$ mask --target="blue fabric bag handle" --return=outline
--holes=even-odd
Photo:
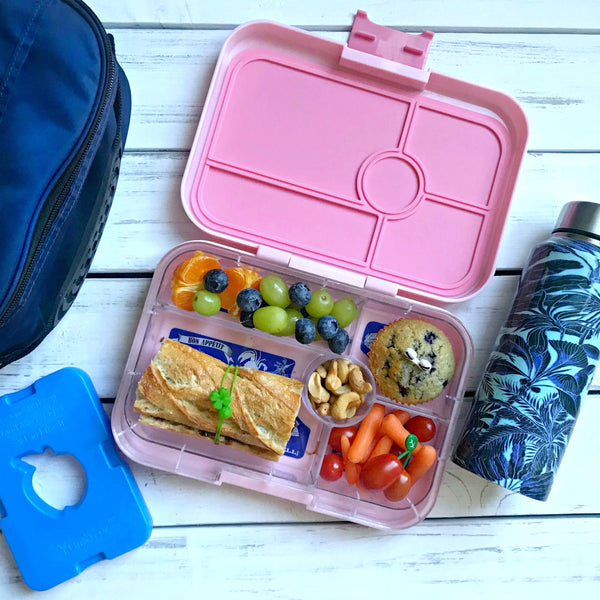
[[[38,345],[70,307],[88,271],[112,202],[128,127],[131,104],[128,82],[115,57],[113,40],[105,31],[95,14],[80,0],[1,0],[0,9],[0,211],[0,367],[19,358]]]

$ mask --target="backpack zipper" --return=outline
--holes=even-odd
[[[34,238],[23,269],[16,287],[6,307],[0,314],[0,328],[4,325],[20,301],[29,281],[42,250],[46,239],[78,174],[85,157],[89,150],[102,122],[116,79],[116,71],[113,50],[113,46],[109,37],[105,32],[98,18],[86,5],[75,0],[67,0],[71,5],[75,4],[85,11],[95,26],[103,42],[107,61],[106,77],[96,116],[82,146],[72,161],[68,170],[61,177],[50,194],[38,218],[45,223],[39,232],[34,232]]]

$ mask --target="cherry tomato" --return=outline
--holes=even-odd
[[[391,501],[399,501],[406,497],[406,496],[410,490],[412,484],[411,477],[405,470],[393,483],[384,490],[384,494],[387,499]]]
[[[391,448],[389,452],[394,455],[397,456],[401,455],[405,450],[398,445],[399,444],[394,443]],[[403,464],[404,460],[403,458],[402,462]]]
[[[336,481],[342,476],[344,469],[342,457],[337,454],[331,453],[324,457],[320,472],[320,476],[327,481]]]
[[[375,457],[368,460],[362,468],[360,475],[360,483],[367,489],[383,489],[390,485],[397,479],[398,479],[404,470],[401,462],[393,454],[387,453]]]
[[[329,445],[334,451],[341,452],[341,437],[347,437],[351,444],[355,437],[358,430],[356,426],[349,426],[347,427],[339,427],[332,430],[328,441]]]
[[[416,416],[408,420],[405,427],[409,432],[417,436],[418,440],[421,442],[426,442],[431,440],[435,436],[436,428],[435,423],[430,418],[422,416]]]

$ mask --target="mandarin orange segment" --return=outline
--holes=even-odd
[[[239,292],[246,287],[246,281],[243,268],[238,267],[226,268],[225,271],[228,276],[229,282],[227,288],[222,292],[218,294],[221,300],[221,306],[231,314],[236,315],[236,309],[239,309],[236,303],[236,299]]]
[[[191,287],[177,286],[172,286],[172,300],[174,305],[184,310],[191,311],[193,310],[193,306],[192,301],[197,289]]]
[[[250,287],[254,288],[258,290],[262,277],[256,272],[246,268],[244,268],[245,275],[246,279],[246,283],[245,287]]]
[[[235,267],[230,269],[225,269],[229,279],[229,284],[226,290],[220,294],[222,306],[233,316],[237,317],[242,313],[236,302],[237,296],[241,290],[250,287],[254,287],[258,290],[258,285],[262,277],[253,270],[243,267]]]
[[[187,259],[177,266],[173,274],[173,280],[177,279],[183,284],[195,284],[202,281],[206,273],[212,269],[221,269],[220,264],[216,258],[200,251],[196,251],[195,255]]]
[[[193,310],[193,297],[197,291],[204,289],[203,280],[205,275],[209,270],[222,268],[218,260],[213,256],[197,251],[193,256],[185,260],[175,268],[171,282],[172,302],[178,307],[189,311]],[[234,316],[239,316],[240,310],[236,302],[237,296],[241,290],[251,286],[258,289],[261,277],[257,272],[245,267],[234,267],[224,269],[228,276],[229,283],[226,289],[219,294],[222,307]]]
[[[212,269],[220,268],[220,264],[216,258],[198,250],[193,256],[185,260],[175,268],[171,282],[171,293],[173,304],[179,308],[189,311],[193,310],[192,301],[195,293],[203,288],[203,280],[205,273]]]

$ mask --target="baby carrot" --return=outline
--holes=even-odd
[[[347,466],[345,470],[348,483],[352,485],[358,485],[359,481],[360,473],[360,465],[348,461]]]
[[[408,411],[404,410],[397,410],[392,413],[393,414],[398,418],[402,425],[406,424],[410,418],[410,414]]]
[[[405,428],[398,418],[392,412],[391,414],[386,415],[381,425],[381,429],[384,434],[388,436],[404,450],[406,450],[406,439],[410,433]],[[422,446],[419,442],[413,452],[414,457],[421,451]]]
[[[373,438],[370,443],[365,458],[361,463],[362,464],[363,464],[367,461],[383,434],[381,434],[380,430],[378,430]]]
[[[429,445],[423,445],[420,452],[418,454],[414,453],[409,463],[406,468],[406,472],[410,474],[412,483],[414,483],[429,470],[436,460],[437,454],[435,448]]]
[[[349,448],[350,448],[350,442],[346,436],[342,436],[340,439],[341,450],[344,461],[346,461]]]
[[[369,459],[373,458],[382,454],[389,453],[391,449],[394,442],[389,436],[383,435],[376,444],[369,455]]]
[[[385,407],[380,404],[374,404],[369,412],[360,423],[359,428],[348,453],[348,461],[355,463],[361,463],[368,457],[369,449],[371,443],[379,429],[385,414]]]
[[[350,485],[357,485],[359,481],[360,471],[360,465],[353,463],[348,460],[348,454],[350,447],[350,442],[347,437],[343,436],[340,441],[341,445],[343,462],[347,480]]]

